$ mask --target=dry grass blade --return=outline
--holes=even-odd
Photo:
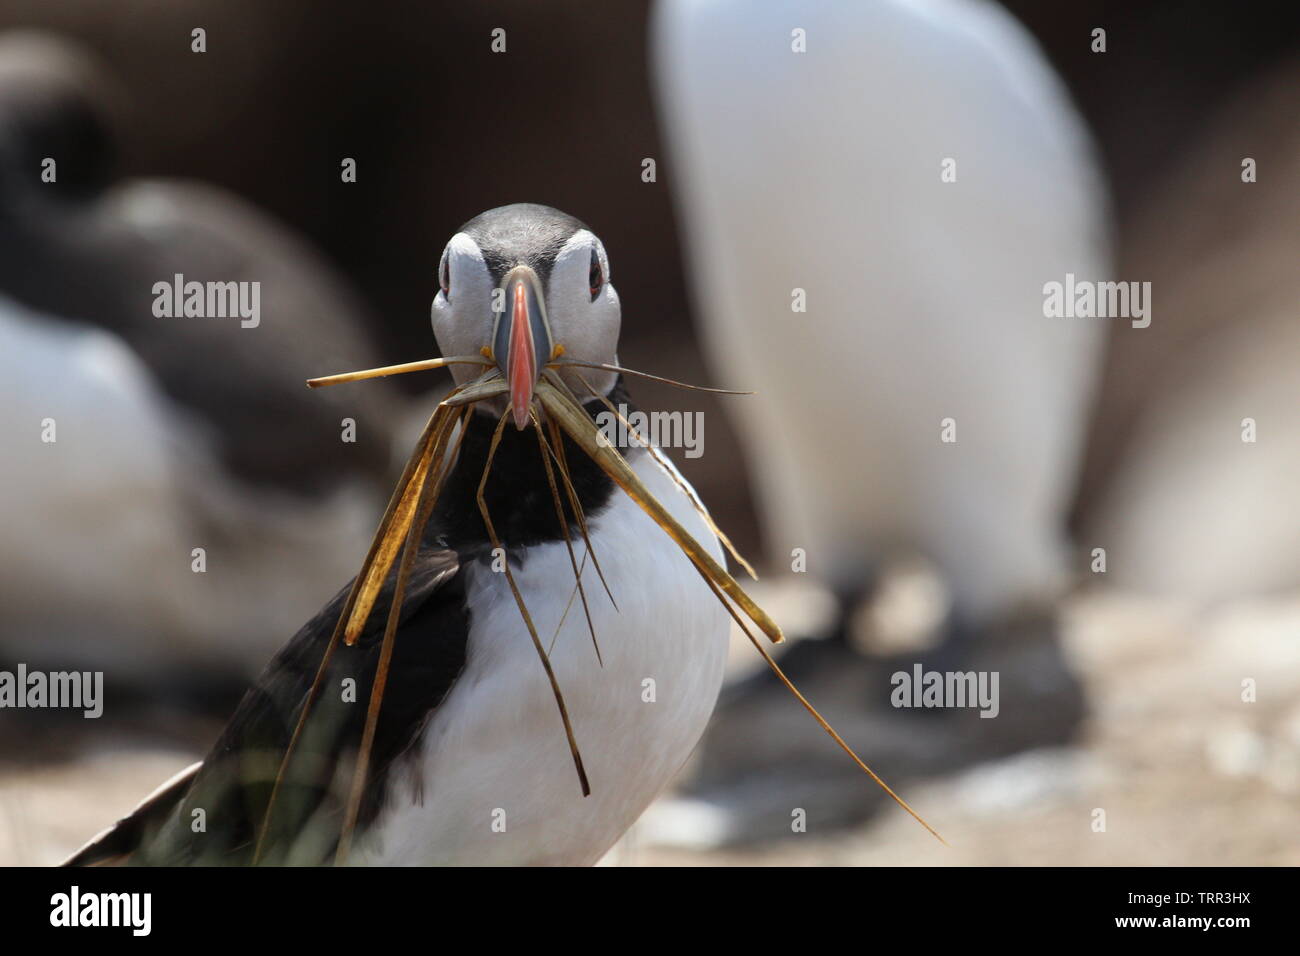
[[[566,602],[565,606],[547,649],[548,655],[554,652],[554,648],[564,624],[572,608],[572,605],[578,593],[576,582]],[[585,571],[585,567],[587,556],[584,554],[579,566],[579,576]]]
[[[577,520],[580,533],[583,538],[586,549],[583,560],[589,555],[603,588],[615,610],[618,611],[618,605],[608,584],[590,539],[584,511],[570,477],[562,432],[553,419],[548,418],[547,422],[551,435],[551,452],[558,470],[563,480],[567,496]]]
[[[310,379],[306,383],[310,389],[357,381],[384,377],[418,371],[439,369],[453,364],[469,364],[486,366],[494,364],[483,356],[458,356],[452,357],[431,359],[378,368],[342,373]]]
[[[680,524],[644,485],[623,456],[599,434],[593,422],[579,404],[552,381],[553,372],[548,371],[537,387],[536,394],[548,413],[553,416],[570,436],[678,545],[694,564],[738,604],[756,625],[775,643],[782,643],[784,638],[778,625],[744,591],[730,574]]]
[[[517,605],[521,613],[550,683],[562,721],[584,797],[589,796],[591,790],[564,699],[548,656],[538,636],[534,623],[512,574],[507,556],[504,566],[504,572]],[[477,494],[478,506],[493,548],[504,554],[489,513],[484,493],[503,430],[510,413],[508,408],[502,415],[494,432]]]
[[[397,505],[372,557],[368,558],[358,579],[357,595],[344,628],[344,642],[350,646],[354,644],[363,629],[415,516],[419,496],[427,481],[431,464],[437,461],[459,414],[458,410],[443,403],[438,406],[433,413],[414,476],[402,489]]]
[[[362,738],[358,749],[352,784],[346,806],[335,858],[335,865],[343,865],[347,860],[369,769],[369,761],[391,660],[397,623],[400,619],[407,584],[422,530],[422,521],[416,520],[410,525],[398,571],[380,651],[380,655],[368,703]],[[428,486],[427,481],[420,495],[419,514],[424,517],[424,492]]]
[[[535,410],[530,410],[532,421],[538,438],[540,455],[550,488],[557,517],[574,574],[576,587],[581,600],[593,645],[599,665],[603,668],[603,660],[582,581],[582,573],[573,549],[568,523],[560,497],[549,455],[550,451],[539,420]]]
[[[706,582],[746,636],[762,656],[769,667],[781,682],[796,698],[820,726],[855,763],[903,809],[945,846],[950,846],[945,839],[904,800],[893,791],[859,756],[822,716],[789,679],[768,651],[749,629],[742,618],[712,580],[701,572]]]
[[[664,474],[672,480],[723,545],[728,552],[745,570],[753,580],[758,580],[758,576],[752,565],[740,553],[729,538],[715,522],[703,504],[659,450],[642,435],[634,429],[607,396],[598,393],[581,374],[577,373],[579,379],[590,394],[601,400],[631,434],[648,450]]]
[[[683,389],[717,394],[744,395],[755,394],[751,391],[726,389],[693,385],[664,377],[641,371],[608,364],[583,362],[569,359],[554,361],[547,364],[546,368],[562,369],[568,367],[594,369],[635,376]]]
[[[792,683],[733,606],[732,600],[771,637],[762,623],[767,617],[721,568],[721,577],[683,543],[683,538],[691,542],[704,558],[712,559],[671,517],[640,482],[617,450],[600,441],[594,425],[561,381],[554,381],[549,377],[538,386],[537,395],[554,420],[560,423],[596,462],[673,537],[695,564],[703,579],[779,679],[822,728],[872,780],[939,841],[947,845],[943,838],[865,763]],[[648,442],[638,435],[638,439],[649,448]],[[655,511],[663,511],[663,521]],[[727,588],[728,580],[734,590]]]
[[[370,761],[395,641],[396,630],[401,617],[409,576],[419,549],[424,529],[440,494],[456,454],[445,455],[445,442],[435,440],[432,449],[432,459],[438,466],[436,474],[424,482],[418,494],[415,517],[406,534],[404,550],[399,564],[375,676],[369,697],[365,722],[335,858],[335,865],[344,865],[349,854],[356,823],[368,778]],[[457,450],[466,433],[465,421],[468,411],[459,416],[461,427]]]
[[[390,540],[394,518],[419,474],[422,479],[432,455],[432,447],[441,422],[439,411],[435,408],[399,480],[362,564],[362,571],[357,575],[324,653],[280,763],[259,831],[254,852],[254,864],[260,861],[274,810],[289,763],[295,752],[308,716],[318,698],[324,677],[360,595],[363,575],[372,567],[384,543]]]
[[[639,483],[626,460],[607,444],[601,445],[594,426],[563,382],[549,374],[547,380],[539,384],[538,397],[554,419],[561,423],[577,442],[674,538],[692,560],[703,579],[779,679],[821,727],[873,781],[941,843],[947,844],[939,834],[880,778],[856,753],[791,682],[767,650],[752,632],[732,602],[739,606],[751,620],[771,636],[762,623],[766,616],[722,570],[722,579],[692,552],[666,522],[676,523],[665,513],[666,523],[647,503],[663,508],[642,485],[639,497],[629,485],[633,482]],[[652,446],[629,425],[607,399],[602,400],[652,453]],[[680,534],[694,543],[688,534],[677,525]],[[596,396],[589,383],[582,379],[585,386]],[[699,548],[703,558],[712,557]],[[693,504],[698,504],[692,495],[688,495]],[[620,479],[621,471],[629,473]]]
[[[508,385],[494,370],[484,377],[466,385],[454,395],[444,400],[442,404],[452,408],[472,404],[508,393]]]
[[[415,510],[415,503],[426,478],[431,462],[439,461],[459,412],[460,398],[467,393],[476,401],[498,394],[506,386],[493,368],[471,383],[455,389],[437,407],[417,448],[429,452],[420,456],[414,480],[400,483],[395,507],[390,504],[391,516],[386,515],[387,525],[379,536],[358,577],[357,593],[351,605],[344,631],[344,642],[350,646],[354,644],[373,608],[374,603],[393,564]]]

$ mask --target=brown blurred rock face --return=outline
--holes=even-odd
[[[1092,447],[1082,484],[1081,514],[1086,546],[1107,546],[1115,583],[1213,598],[1292,587],[1300,578],[1300,507],[1293,480],[1300,469],[1300,324],[1300,191],[1300,130],[1292,121],[1300,112],[1300,63],[1290,63],[1253,81],[1198,133],[1169,177],[1151,187],[1122,238],[1121,275],[1153,283],[1153,322],[1146,330],[1116,326],[1094,425]],[[1256,442],[1243,441],[1243,418],[1256,421]],[[1242,182],[1245,159],[1255,160],[1257,182]]]

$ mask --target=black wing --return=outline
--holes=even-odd
[[[294,636],[249,690],[218,741],[189,783],[179,778],[69,860],[69,866],[124,861],[149,865],[250,864],[277,771],[348,594],[350,584]],[[394,584],[394,571],[355,646],[338,645],[280,787],[260,860],[270,864],[319,864],[329,861],[337,843]],[[395,642],[357,829],[374,819],[392,793],[393,773],[420,735],[432,711],[441,703],[464,666],[469,623],[460,563],[454,551],[423,550],[413,566]]]

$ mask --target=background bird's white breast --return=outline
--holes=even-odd
[[[670,1],[659,5],[655,47],[665,128],[682,178],[681,209],[705,344],[727,379],[761,384],[753,400],[737,405],[775,556],[799,547],[852,588],[873,549],[893,544],[919,549],[942,565],[963,604],[982,612],[1053,585],[1061,568],[1060,516],[1070,496],[1104,326],[1095,321],[1047,318],[1043,308],[1043,283],[1075,276],[1106,279],[1105,200],[1086,129],[1030,37],[1004,10],[985,2],[817,4]],[[958,424],[960,441],[939,441],[946,420]],[[806,33],[807,53],[794,52],[792,27]],[[793,307],[796,289],[805,296],[802,312]]]

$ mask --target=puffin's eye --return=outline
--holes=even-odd
[[[449,256],[444,251],[439,267],[439,281],[441,290],[448,299],[450,295],[450,285]]]
[[[594,247],[592,250],[589,272],[589,290],[593,301],[597,298],[603,285],[604,279],[600,260]]]

